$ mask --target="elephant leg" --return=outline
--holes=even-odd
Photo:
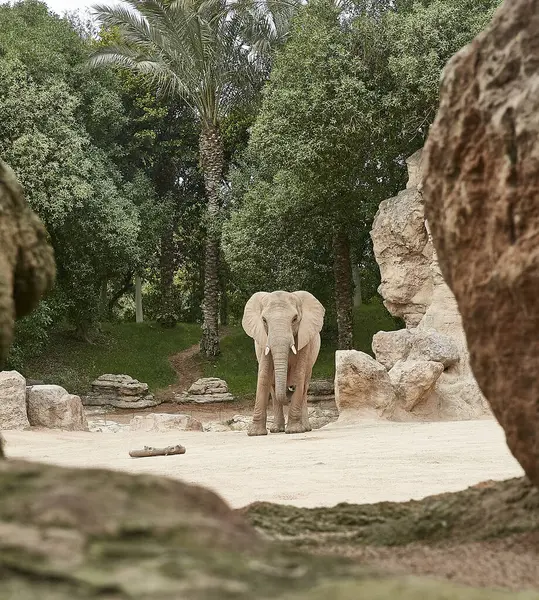
[[[285,431],[285,423],[283,406],[278,402],[277,402],[274,390],[271,390],[271,396],[273,405],[274,421],[273,425],[269,427],[270,433],[279,433]]]
[[[303,424],[307,431],[312,431],[312,428],[310,424],[308,412],[308,405],[307,401],[308,389],[312,373],[312,369],[310,369],[305,379],[304,384],[303,396],[302,411],[302,418]]]
[[[285,432],[289,434],[294,433],[303,433],[307,431],[304,421],[303,412],[303,403],[304,391],[302,385],[297,385],[292,397],[289,407],[288,414],[288,419]]]
[[[257,386],[254,412],[252,422],[248,429],[248,435],[252,436],[267,435],[268,432],[266,427],[267,415],[267,408],[269,397],[269,393],[271,377],[271,367],[267,357],[262,357],[260,361],[259,366]]]

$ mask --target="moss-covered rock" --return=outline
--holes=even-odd
[[[497,482],[491,482],[470,488],[457,494],[451,493],[436,495],[423,500],[404,503],[383,503],[367,505],[340,504],[332,508],[320,508],[308,509],[265,503],[255,503],[241,511],[254,526],[268,537],[286,541],[295,545],[308,547],[339,543],[382,546],[404,545],[417,541],[435,543],[451,538],[452,542],[462,542],[483,540],[539,530],[539,493],[526,478]]]
[[[99,599],[104,600],[205,600],[290,598],[298,600],[366,598],[373,599],[427,597],[434,600],[475,600],[500,599],[539,600],[539,594],[522,595],[469,590],[441,582],[426,582],[421,580],[386,578],[349,561],[335,557],[320,557],[298,552],[280,544],[262,539],[238,511],[232,511],[214,492],[163,478],[95,470],[68,469],[18,461],[1,461],[0,466],[0,598],[23,600]]]

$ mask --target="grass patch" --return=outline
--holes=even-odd
[[[176,382],[175,373],[168,358],[200,341],[200,327],[195,324],[181,324],[172,329],[164,329],[154,323],[120,323],[103,325],[103,333],[94,345],[74,339],[65,332],[59,331],[52,334],[49,345],[43,354],[29,361],[23,373],[26,377],[60,385],[72,393],[85,394],[89,390],[91,381],[104,373],[127,374],[148,384],[151,391],[155,393]],[[237,397],[247,399],[253,398],[256,390],[257,366],[253,343],[240,326],[227,328],[227,333],[221,344],[222,353],[216,361],[205,361],[202,366],[206,377],[219,377],[226,380],[232,393]],[[397,328],[397,323],[380,302],[361,306],[355,313],[355,348],[371,354],[372,335],[381,330],[393,330]],[[323,339],[322,346],[313,374],[313,378],[333,378],[335,344],[334,340]]]
[[[94,345],[71,338],[66,332],[60,331],[54,332],[45,352],[38,357],[31,359],[24,370],[24,375],[28,378],[33,378],[63,386],[71,393],[84,394],[89,390],[91,381],[105,373],[126,374],[148,384],[152,393],[175,382],[175,373],[168,360],[170,356],[187,348],[198,342],[200,338],[200,327],[195,324],[181,324],[172,329],[164,329],[153,322],[139,324],[133,323],[104,324],[103,333]]]

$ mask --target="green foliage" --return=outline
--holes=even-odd
[[[122,103],[112,77],[94,74],[86,65],[89,47],[67,21],[51,15],[42,2],[31,1],[0,7],[0,27],[3,33],[0,73],[0,153],[13,168],[24,187],[30,204],[47,226],[55,251],[58,273],[56,296],[65,316],[82,332],[87,332],[98,317],[100,280],[122,272],[126,265],[139,260],[140,213],[137,205],[147,199],[149,192],[142,173],[132,176],[133,185],[123,174],[116,156],[121,154],[118,137],[126,123]]]
[[[390,44],[388,63],[393,82],[392,86],[393,96],[389,106],[400,126],[405,139],[410,145],[410,140],[418,138],[413,149],[424,141],[437,110],[440,75],[450,57],[471,41],[487,25],[497,7],[501,4],[501,0],[432,0],[422,3],[415,1],[404,12],[387,12],[381,25]]]
[[[368,235],[378,203],[403,188],[406,176],[404,160],[420,147],[436,112],[441,69],[452,54],[471,40],[486,23],[500,0],[443,0],[387,2],[358,1],[344,11],[328,0],[314,0],[299,11],[291,28],[290,39],[276,57],[271,77],[264,89],[262,107],[253,126],[245,157],[232,175],[231,217],[224,229],[224,249],[232,275],[232,307],[238,314],[249,295],[260,289],[310,289],[329,309],[329,323],[333,312],[333,296],[331,239],[334,229],[345,230],[351,241],[353,262],[358,268],[367,299],[374,296],[380,278]]]
[[[11,348],[7,363],[7,368],[21,371],[28,360],[39,355],[43,352],[49,340],[49,331],[54,319],[54,310],[49,302],[42,301],[32,314],[19,320],[16,324],[15,331],[15,341]]]
[[[199,326],[192,324],[182,324],[173,329],[164,330],[155,323],[148,322],[143,324],[127,323],[104,324],[102,333],[93,344],[75,339],[64,330],[54,331],[46,352],[28,360],[23,371],[24,376],[64,386],[69,392],[83,394],[88,392],[92,380],[105,373],[124,373],[148,384],[152,393],[165,388],[175,382],[175,373],[169,361],[169,357],[189,347],[198,341],[200,334]]]

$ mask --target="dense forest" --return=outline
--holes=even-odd
[[[75,13],[56,16],[39,0],[24,0],[0,6],[0,156],[16,171],[31,205],[45,223],[55,251],[58,273],[55,289],[32,316],[20,321],[9,364],[21,369],[30,358],[46,351],[52,332],[61,330],[89,345],[95,342],[104,323],[147,320],[169,329],[180,323],[199,323],[202,327],[201,351],[209,358],[220,354],[219,327],[237,323],[249,295],[263,289],[307,289],[317,296],[328,310],[324,334],[338,348],[353,348],[354,303],[376,303],[379,277],[368,233],[379,202],[395,194],[405,183],[404,159],[422,146],[436,111],[440,73],[447,59],[482,29],[499,2],[495,0],[358,0],[354,2],[311,0],[307,3],[209,0],[130,2],[132,9],[99,7],[91,20]]]

